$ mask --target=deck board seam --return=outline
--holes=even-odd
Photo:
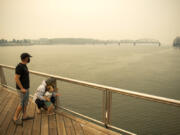
[[[9,128],[9,126],[13,118],[9,121],[8,126],[7,130],[6,128],[5,134],[6,134]],[[18,104],[17,102],[15,109],[12,114],[13,114],[14,114],[18,105]],[[12,116],[13,116],[14,115],[12,115]]]
[[[65,122],[64,117],[62,117],[64,124],[65,132],[66,130],[66,135],[68,135],[67,128]]]
[[[73,130],[74,128],[75,135],[76,135],[76,131],[74,125],[72,121],[72,119],[70,119],[72,124]]]
[[[33,114],[33,118],[35,115],[35,111],[36,109],[34,105],[32,101],[31,105],[32,103],[32,106],[34,106],[33,109],[34,107]],[[34,119],[32,121],[31,134],[32,135],[33,131]]]

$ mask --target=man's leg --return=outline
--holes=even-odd
[[[22,104],[23,96],[21,92],[19,91],[21,90],[17,90],[19,97],[19,104],[17,108],[16,107],[16,111],[13,118],[14,121],[18,120],[19,115],[22,110]]]
[[[27,111],[27,106],[28,105],[24,106],[23,115],[23,119],[26,118],[27,118],[27,114],[26,109]]]
[[[19,115],[22,110],[22,106],[19,104],[17,108],[13,119],[14,119],[14,121],[18,120]]]
[[[34,117],[32,116],[27,116],[27,108],[29,100],[29,90],[26,90],[28,91],[24,94],[24,98],[22,99],[24,99],[22,103],[22,107],[23,111],[22,109],[23,113],[23,118],[22,119],[23,121],[28,120],[34,119]]]
[[[27,112],[26,114],[27,107],[29,100],[29,90],[27,90],[27,91],[23,96],[22,108],[23,110],[22,109],[23,113],[23,119],[26,118],[27,118]]]

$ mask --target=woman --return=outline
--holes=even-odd
[[[57,91],[56,84],[56,79],[51,77],[46,80],[43,80],[42,84],[38,87],[36,93],[34,95],[33,100],[37,105],[38,109],[38,113],[41,113],[41,108],[45,108],[43,109],[47,110],[51,109],[49,107],[51,106],[46,106],[45,103],[47,101],[49,101],[49,97],[48,99],[45,95],[46,90],[47,91],[48,86],[52,86],[55,90],[56,91]],[[61,95],[57,93],[55,93],[50,99],[50,102],[52,102],[52,104],[55,104],[56,98],[54,97],[59,96]]]

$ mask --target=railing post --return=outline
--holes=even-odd
[[[103,91],[103,121],[106,128],[108,128],[109,123],[110,125],[111,119],[111,115],[112,101],[112,92],[108,90],[104,90],[106,91]]]
[[[54,85],[55,89],[55,92],[59,91],[57,89],[57,79],[55,82],[55,87]],[[56,96],[55,108],[55,110],[58,103],[58,98]]]
[[[56,110],[58,105],[59,107],[60,100],[58,96],[57,95],[55,104],[55,108]],[[56,79],[55,86],[55,92],[58,92],[57,84],[57,80]]]
[[[0,75],[1,83],[3,86],[7,85],[7,84],[4,73],[3,68],[4,67],[0,66]]]

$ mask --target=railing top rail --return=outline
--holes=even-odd
[[[160,102],[165,104],[169,104],[177,106],[180,106],[180,100],[173,99],[157,96],[149,94],[148,94],[137,92],[132,91],[118,88],[112,87],[107,86],[94,83],[86,82],[87,81],[82,81],[74,79],[64,77],[60,76],[54,75],[49,74],[35,71],[29,70],[30,73],[41,76],[48,77],[53,77],[57,79],[58,80],[59,80],[71,83],[80,85],[89,87],[94,88],[101,90],[107,90],[112,92],[121,94],[142,99],[150,100],[151,101]],[[6,65],[0,64],[0,66],[6,68],[10,69],[14,69],[16,68],[12,66],[8,66]]]

